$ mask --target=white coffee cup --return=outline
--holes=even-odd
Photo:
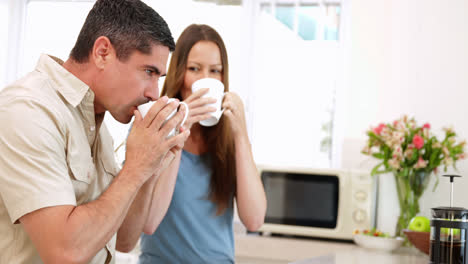
[[[156,101],[151,101],[149,102],[138,106],[138,110],[139,110],[143,118],[147,113],[152,106]],[[185,115],[181,124],[181,126],[184,124],[188,116],[189,110],[188,106],[185,102],[181,102],[179,103],[185,105]],[[175,115],[178,110],[179,109],[175,109],[166,119],[163,125],[171,118]],[[167,137],[171,137],[177,134],[179,132],[174,128],[175,129],[171,130]],[[169,98],[167,104],[168,104],[176,100],[175,98]]]
[[[216,79],[210,78],[204,78],[196,81],[192,84],[192,91],[193,93],[201,89],[205,88],[209,88],[209,92],[202,96],[207,97],[215,98],[217,101],[214,103],[207,105],[216,108],[216,111],[210,113],[210,118],[198,122],[202,125],[207,127],[216,125],[219,121],[224,110],[225,109],[221,109],[221,105],[225,94],[224,89],[224,84],[220,81]]]

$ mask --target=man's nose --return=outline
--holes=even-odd
[[[157,81],[156,83],[152,85],[147,87],[145,90],[144,96],[151,99],[153,101],[158,99],[159,97],[159,86]]]

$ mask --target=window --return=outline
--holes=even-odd
[[[341,8],[340,2],[312,1],[277,1],[257,1],[257,12],[254,19],[253,61],[251,64],[253,91],[250,101],[252,106],[252,143],[256,163],[308,167],[332,167],[333,128],[335,112],[335,95],[341,67],[339,35]]]
[[[337,41],[339,36],[339,28],[341,8],[340,2],[314,1],[261,1],[260,10],[274,16],[277,20],[281,22],[294,32],[300,37],[305,40],[333,40]]]

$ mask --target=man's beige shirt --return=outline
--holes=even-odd
[[[119,170],[114,157],[112,138],[101,119],[96,122],[94,110],[94,94],[88,86],[61,66],[63,62],[53,57],[42,55],[35,70],[16,82],[0,91],[0,120],[2,128],[0,130],[0,264],[31,263],[42,263],[36,249],[19,221],[22,216],[36,210],[46,207],[65,205],[79,205],[95,200],[107,187]],[[115,259],[115,234],[104,248],[100,250],[90,263],[113,263]]]

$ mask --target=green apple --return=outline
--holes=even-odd
[[[410,221],[408,228],[413,231],[426,232],[430,232],[430,221],[427,217],[421,216],[414,216]]]
[[[450,235],[450,232],[451,228],[441,228],[441,234]],[[460,229],[456,228],[453,228],[452,230],[453,236],[457,236],[460,235]]]

